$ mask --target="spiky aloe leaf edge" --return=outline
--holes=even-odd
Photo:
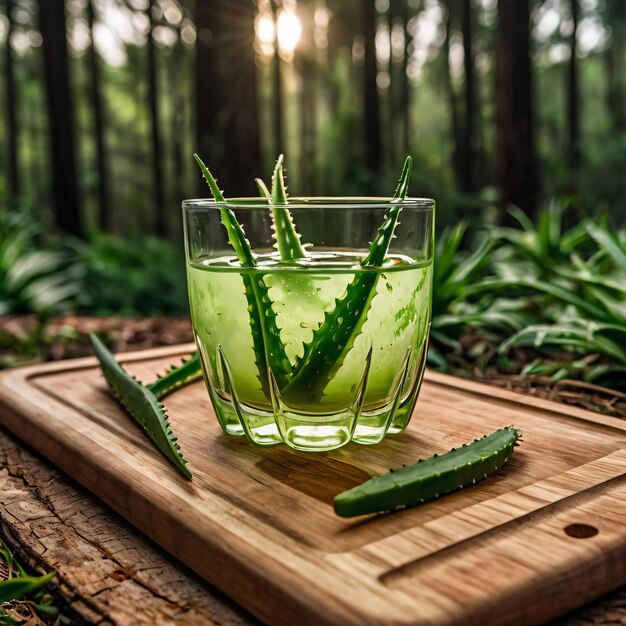
[[[351,489],[337,495],[334,500],[334,509],[336,514],[343,517],[351,517],[374,513],[385,512],[426,502],[465,487],[475,484],[501,468],[511,457],[515,445],[521,435],[521,431],[512,427],[505,427],[472,442],[441,455],[436,455],[426,460],[421,460],[414,464],[371,479]]]
[[[139,424],[158,449],[185,478],[191,480],[192,476],[178,444],[163,406],[153,392],[143,385],[127,372],[98,338],[93,333],[89,337],[106,381],[114,395],[127,411],[132,418]]]

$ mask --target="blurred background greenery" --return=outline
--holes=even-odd
[[[0,207],[29,209],[47,224],[83,238],[98,229],[113,234],[139,232],[180,240],[180,199],[205,193],[190,154],[197,150],[215,170],[229,195],[251,194],[253,176],[268,174],[275,155],[284,151],[293,194],[387,194],[407,152],[416,159],[413,193],[437,197],[440,225],[456,221],[461,216],[478,217],[490,204],[513,202],[532,216],[547,196],[573,197],[578,212],[610,211],[615,217],[626,214],[623,174],[626,163],[626,2],[617,0],[291,0],[0,0],[0,30],[3,122],[0,126]]]
[[[415,159],[412,193],[438,199],[438,239],[431,365],[459,373],[545,376],[554,384],[571,376],[590,385],[623,386],[626,356],[626,1],[622,0],[33,0],[0,0],[0,315],[31,314],[28,330],[18,338],[0,329],[0,348],[11,351],[5,365],[40,356],[47,322],[54,314],[176,316],[187,313],[179,201],[207,193],[190,155],[197,150],[211,166],[229,196],[252,194],[253,176],[268,176],[276,154],[285,152],[290,193],[301,195],[388,195],[406,153]],[[69,340],[77,335],[71,323],[58,332]]]

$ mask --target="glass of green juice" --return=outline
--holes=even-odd
[[[288,204],[272,204],[263,198],[229,199],[227,203],[205,199],[185,200],[183,208],[188,288],[193,328],[206,383],[218,421],[227,435],[246,436],[257,445],[284,443],[304,452],[336,449],[352,441],[361,444],[377,444],[388,434],[405,430],[416,402],[424,371],[430,325],[435,201],[422,198],[290,198]],[[232,223],[244,231],[233,234]],[[244,234],[248,244],[239,245]]]

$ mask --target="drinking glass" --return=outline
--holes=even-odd
[[[322,451],[338,448],[349,442],[376,444],[387,434],[405,430],[415,406],[425,366],[431,315],[434,200],[419,198],[291,198],[288,204],[273,205],[263,198],[241,198],[222,203],[205,199],[185,200],[183,206],[188,288],[193,328],[206,383],[218,421],[228,435],[245,436],[260,446],[283,442],[297,450]],[[242,245],[224,223],[235,218],[248,238]]]

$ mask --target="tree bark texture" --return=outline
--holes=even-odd
[[[446,94],[448,99],[448,104],[451,132],[452,130],[452,153],[451,155],[452,167],[457,185],[462,187],[462,140],[458,109],[457,96],[455,92],[450,69],[450,41],[452,29],[452,12],[449,2],[446,8],[445,23],[445,37],[443,45],[443,74]]]
[[[258,622],[216,590],[199,579],[106,507],[96,498],[0,429],[0,532],[17,557],[35,573],[56,572],[57,598],[55,602],[73,625],[88,624],[103,626],[165,626],[170,624],[219,626],[256,626]]]

